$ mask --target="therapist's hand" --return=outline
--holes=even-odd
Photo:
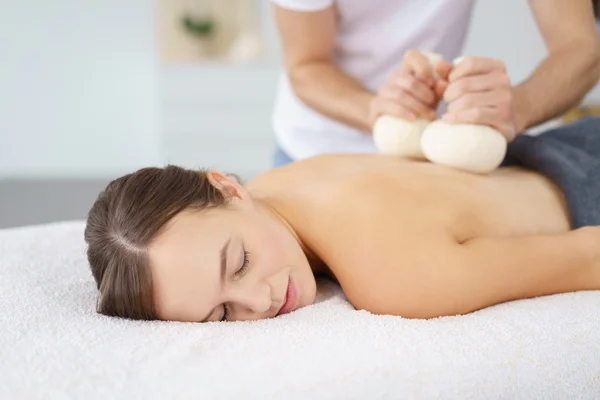
[[[510,79],[507,74],[505,64],[501,61],[494,59],[482,57],[467,57],[450,71],[448,75],[440,77],[449,83],[444,92],[444,99],[448,104],[447,113],[441,118],[447,122],[460,123],[471,123],[491,126],[503,134],[509,143],[517,134],[515,127],[513,107],[513,91]]]
[[[379,90],[376,95],[370,103],[370,111],[369,115],[372,125],[380,115],[391,115],[411,120],[421,117],[432,119],[436,116],[435,111],[440,100],[442,91],[434,78],[433,71],[427,58],[420,52],[412,50],[407,52],[400,67],[390,75],[387,81]],[[436,71],[445,71],[446,77],[450,71],[452,65],[443,60],[436,67]]]

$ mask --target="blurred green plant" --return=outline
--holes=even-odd
[[[198,36],[206,37],[211,35],[215,28],[215,24],[213,19],[207,17],[203,18],[193,18],[191,15],[187,14],[182,17],[181,21],[182,25],[187,32],[193,35]]]

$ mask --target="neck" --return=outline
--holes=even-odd
[[[289,219],[284,216],[289,212],[285,210],[289,208],[283,201],[271,198],[262,198],[253,200],[260,210],[268,215],[285,228],[296,240],[306,256],[310,264],[314,274],[325,273],[326,269],[323,263],[317,255],[307,246],[289,220]]]

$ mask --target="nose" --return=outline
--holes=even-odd
[[[271,291],[270,286],[265,283],[254,282],[254,283],[238,287],[234,296],[234,302],[239,306],[246,309],[248,311],[255,313],[265,313],[272,307]]]

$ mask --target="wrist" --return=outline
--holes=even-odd
[[[593,287],[597,289],[600,288],[600,226],[586,226],[574,230],[572,233],[576,235],[575,240],[579,243],[583,253],[587,256],[585,264],[589,265],[591,274],[590,282],[593,283]]]
[[[527,91],[523,85],[518,85],[520,86],[513,87],[513,120],[515,131],[517,135],[521,133],[530,127],[531,123],[531,116],[530,101],[528,100]]]
[[[368,135],[371,135],[374,122],[378,116],[373,114],[372,109],[372,104],[376,96],[376,95],[366,90],[361,92],[357,93],[356,102],[357,106],[357,116],[358,120],[356,126],[359,130]]]

